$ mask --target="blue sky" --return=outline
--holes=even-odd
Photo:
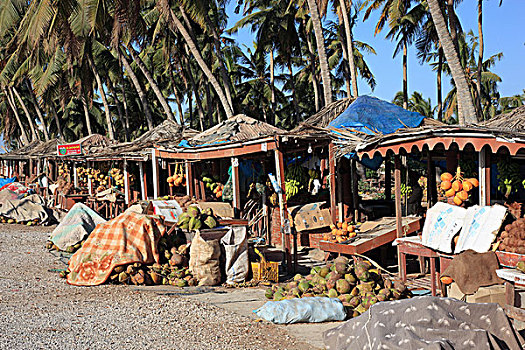
[[[525,22],[522,17],[525,12],[525,0],[504,0],[501,8],[498,0],[485,0],[484,5],[483,29],[485,46],[484,56],[488,57],[502,51],[505,57],[492,70],[502,78],[499,88],[501,96],[509,96],[522,93],[525,86]],[[385,39],[387,29],[374,37],[374,29],[379,13],[373,13],[367,21],[363,22],[361,17],[354,30],[354,39],[370,44],[376,51],[378,55],[367,55],[366,60],[376,78],[377,85],[373,93],[363,81],[359,82],[360,94],[370,94],[386,100],[392,100],[396,92],[402,90],[402,55],[392,58],[395,44]],[[431,98],[433,106],[436,102],[436,81],[435,74],[428,65],[420,65],[417,59],[415,50],[412,46],[409,50],[408,65],[408,84],[409,92],[418,91],[422,93],[425,98]],[[477,0],[464,0],[458,7],[457,12],[465,33],[472,29],[477,36]],[[249,29],[244,29],[232,37],[241,43],[251,47],[254,38]],[[227,25],[231,26],[242,17],[233,12],[236,1],[231,1],[228,9],[229,21]],[[443,96],[449,91],[449,77],[444,77]]]

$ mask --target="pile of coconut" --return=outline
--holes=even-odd
[[[298,274],[288,283],[274,285],[266,291],[266,298],[274,300],[281,300],[308,297],[322,297],[339,298],[347,310],[349,317],[355,317],[363,313],[375,303],[390,300],[398,300],[404,298],[411,298],[411,294],[404,284],[398,282],[394,282],[385,276],[376,268],[372,268],[372,264],[366,260],[354,263],[344,256],[340,256],[325,266],[312,268],[309,275],[305,276]]]

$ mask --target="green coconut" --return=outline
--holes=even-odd
[[[337,281],[332,279],[328,279],[326,282],[326,288],[329,289],[334,289],[336,285],[336,283]]]
[[[279,291],[278,291],[276,292],[275,292],[273,296],[273,300],[278,301],[283,299],[284,298],[284,294]]]
[[[390,299],[393,300],[399,300],[401,297],[401,293],[397,290],[393,288],[391,288],[390,291],[391,291],[391,295]]]
[[[301,281],[298,285],[298,289],[303,293],[304,293],[310,288],[310,284],[306,281]]]
[[[351,286],[348,281],[347,281],[344,279],[338,279],[336,283],[336,290],[341,294],[345,294],[350,292],[351,290]]]
[[[522,272],[525,272],[525,261],[521,260],[523,261],[519,261],[516,265],[516,269],[517,269]]]
[[[355,306],[354,312],[355,310],[358,314],[357,316],[365,312],[366,312],[367,308],[366,310],[362,304],[359,304],[356,308]]]
[[[268,288],[265,292],[265,297],[268,299],[273,299],[274,292],[273,291],[271,288]]]
[[[324,278],[329,274],[330,270],[327,266],[323,267],[319,270],[318,274],[322,277]]]
[[[338,292],[334,289],[330,289],[328,292],[328,297],[333,298],[337,298],[338,296]]]
[[[334,265],[336,266],[335,270],[338,274],[343,275],[344,275],[348,272],[347,270],[347,266],[346,264],[341,262],[338,262]]]
[[[310,274],[308,275],[304,278],[308,281],[314,280],[313,279],[314,277],[315,276]]]
[[[327,280],[332,280],[336,281],[342,278],[342,277],[343,276],[335,271],[331,271],[326,277]]]
[[[361,299],[357,296],[351,296],[351,300],[350,298],[349,302],[351,305],[351,306],[355,308],[356,307],[361,304]]]
[[[384,294],[377,294],[376,297],[379,302],[388,300],[388,297]]]
[[[344,278],[351,284],[356,284],[357,280],[353,273],[348,273],[346,274],[345,274]]]
[[[299,281],[303,279],[303,276],[300,274],[296,274],[293,279],[295,281]]]
[[[389,296],[390,298],[391,293],[390,289],[386,288],[384,288],[379,290],[378,295],[385,295],[387,299]]]
[[[370,275],[368,271],[366,270],[360,269],[356,269],[356,276],[359,280],[363,281],[367,281],[370,279]]]
[[[342,255],[338,257],[334,260],[334,263],[341,263],[347,265],[349,264],[350,260],[346,257]]]
[[[191,206],[187,208],[187,213],[190,218],[196,218],[201,214],[199,208],[195,206]]]
[[[207,216],[205,220],[204,219],[204,224],[210,228],[211,229],[215,228],[217,225],[217,221],[211,216]]]
[[[319,272],[321,268],[322,267],[316,266],[312,268],[310,272],[310,274],[314,275],[319,273]]]
[[[338,296],[339,300],[340,300],[344,303],[349,303],[350,301],[353,297],[349,294],[342,294]],[[349,304],[348,306],[350,306]]]
[[[312,293],[306,293],[301,296],[304,298],[309,297],[313,297],[316,296]]]
[[[368,292],[372,292],[373,290],[373,285],[370,283],[361,283],[356,286],[358,289],[360,294],[363,294]]]
[[[290,290],[294,288],[297,288],[298,284],[298,282],[296,281],[292,281],[294,282],[290,282],[285,285],[285,290],[289,291]]]

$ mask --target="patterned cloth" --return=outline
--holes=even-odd
[[[50,238],[51,242],[52,242],[61,249],[64,250],[76,244],[81,241],[93,231],[97,225],[107,221],[90,208],[81,203],[76,203],[60,223],[53,231]]]
[[[128,212],[124,213],[113,219],[96,227],[84,244],[71,258],[69,262],[70,273],[67,279],[69,284],[80,286],[91,286],[103,284],[116,266],[138,262],[148,264],[159,261],[159,254],[157,249],[158,241],[165,234],[166,229],[162,221],[159,217]]]
[[[513,327],[502,308],[496,304],[481,303],[477,304],[471,304],[450,298],[426,297],[418,297],[410,299],[376,303],[369,310],[360,316],[352,319],[324,333],[324,341],[327,349],[333,350],[354,349],[390,349],[403,350],[422,349],[426,350],[455,349],[497,350],[504,349],[517,350],[525,348],[525,342]]]

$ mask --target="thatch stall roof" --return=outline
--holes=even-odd
[[[479,127],[483,127],[510,131],[521,132],[525,132],[525,106],[520,106],[507,113],[498,115],[486,121],[479,123]]]
[[[324,135],[327,133],[322,129],[328,127],[329,123],[330,123],[349,107],[351,103],[356,100],[353,98],[345,98],[331,103],[325,106],[318,112],[308,118],[289,133],[295,136],[317,135],[318,136]]]
[[[5,153],[0,155],[1,160],[2,159],[11,160],[26,160],[30,158],[30,154],[33,149],[42,143],[41,141],[34,141],[29,144],[13,151],[11,152]]]
[[[512,156],[525,147],[525,132],[520,132],[476,126],[462,127],[450,125],[434,127],[430,126],[400,130],[394,133],[385,135],[378,135],[364,142],[357,146],[356,150],[360,156],[366,155],[371,158],[378,152],[384,157],[389,150],[396,154],[403,153],[410,153],[414,150],[422,151],[426,149],[433,150],[437,147],[448,149],[453,143],[460,150],[470,147],[476,151],[481,151],[482,147],[489,146],[492,152],[497,152],[502,148],[506,148]]]
[[[248,141],[263,137],[281,135],[287,132],[269,124],[252,118],[242,114],[239,114],[220,123],[211,128],[200,133],[188,141],[191,146],[200,146],[212,144],[218,144]]]
[[[133,141],[120,143],[111,145],[103,152],[97,154],[97,159],[119,159],[123,158],[130,159],[141,159],[149,157],[152,148],[162,148],[175,146],[179,144],[182,139],[190,139],[198,133],[197,131],[190,129],[185,129],[175,122],[170,120],[165,120],[165,121],[153,129],[148,131]]]

